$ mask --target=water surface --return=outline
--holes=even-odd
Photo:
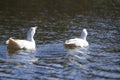
[[[44,0],[46,1],[40,0],[32,1],[34,0],[29,0],[29,2],[21,0],[22,1],[10,0],[12,1],[5,0],[0,2],[0,31],[0,79],[3,80],[22,80],[20,79],[27,80],[119,80],[120,78],[120,32],[119,34],[120,29],[119,24],[120,26],[120,17],[119,13],[120,9],[120,0],[108,0],[104,1],[104,0],[99,1],[95,0],[85,0],[81,1],[77,0],[76,1],[72,0],[71,1],[65,0],[52,1]],[[33,25],[38,25],[38,29],[35,36],[35,40],[37,45],[36,47],[37,51],[26,51],[8,52],[5,42],[9,37],[13,37],[17,38],[22,39],[26,38],[26,34],[30,26],[35,26]],[[88,49],[79,49],[81,48],[69,49],[65,48],[64,45],[65,40],[72,38],[79,37],[83,28],[86,28],[88,32],[88,36],[87,39],[90,45]]]

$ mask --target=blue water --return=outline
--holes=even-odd
[[[119,80],[120,78],[120,32],[119,34],[120,29],[119,24],[120,26],[119,5],[119,1],[110,0],[108,5],[107,0],[105,1],[86,0],[82,1],[76,0],[67,1],[67,0],[63,1],[59,1],[59,3],[55,1],[34,1],[30,0],[29,4],[26,7],[26,1],[18,1],[14,5],[15,1],[7,1],[0,1],[2,3],[0,13],[0,70],[0,80]],[[9,37],[13,37],[17,38],[22,39],[26,38],[26,34],[30,26],[34,25],[38,25],[38,29],[34,37],[36,44],[36,51],[21,50],[17,51],[11,50],[13,51],[8,51],[7,46],[5,42]],[[77,48],[73,49],[69,49],[64,46],[64,41],[73,38],[79,38],[83,28],[86,28],[88,32],[87,40],[88,40],[90,46],[86,49]],[[48,4],[51,6],[49,8]]]

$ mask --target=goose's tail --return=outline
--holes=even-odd
[[[10,37],[6,42],[6,44],[9,44],[12,40],[14,38]]]
[[[19,48],[19,46],[17,42],[15,42],[17,41],[12,38],[9,38],[6,42],[6,43],[8,46],[8,48]]]

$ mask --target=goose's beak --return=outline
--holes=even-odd
[[[36,29],[34,30],[37,30],[38,26],[36,26],[32,28]]]

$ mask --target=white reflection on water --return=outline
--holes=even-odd
[[[85,65],[86,64],[88,63],[88,60],[87,60],[89,57],[88,53],[89,55],[89,49],[87,48],[77,48],[77,47],[73,49],[68,49],[68,52],[67,56],[70,62],[76,65],[78,65],[79,68],[85,69],[86,68]]]
[[[113,54],[105,52],[102,49],[101,51],[100,45],[96,44],[91,44],[90,49],[86,50],[88,49],[78,49],[80,48],[72,49],[68,50],[68,55],[67,55],[70,62],[75,66],[76,66],[76,69],[80,69],[81,70],[76,72],[80,73],[83,72],[81,73],[85,75],[83,76],[87,75],[87,77],[91,77],[89,78],[95,77],[93,78],[99,80],[103,78],[104,80],[104,78],[109,79],[119,79],[120,77],[119,71],[120,73],[119,61],[120,59],[118,59],[120,55],[118,54]],[[80,75],[76,74],[77,75],[79,76]],[[77,79],[79,78],[77,77],[76,77]]]

